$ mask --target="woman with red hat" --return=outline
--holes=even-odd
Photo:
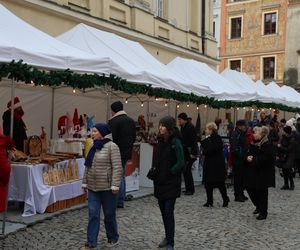
[[[14,99],[14,111],[13,130],[13,134],[12,136],[14,140],[17,149],[21,151],[24,151],[24,142],[27,138],[26,131],[26,126],[23,120],[24,112],[21,105],[20,99],[16,96]],[[7,105],[8,110],[4,112],[3,117],[3,134],[9,136],[10,134],[11,114],[11,108],[12,104],[10,100]]]
[[[1,127],[0,128],[0,212],[4,211],[6,207],[6,199],[7,191],[10,175],[10,165],[7,156],[7,151],[10,150],[15,150],[13,141],[11,137],[5,136],[3,135]]]

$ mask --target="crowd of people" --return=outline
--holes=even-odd
[[[176,118],[169,116],[163,117],[159,122],[159,129],[157,139],[157,144],[154,148],[152,165],[147,177],[153,181],[154,187],[154,195],[157,199],[162,218],[165,234],[158,246],[169,250],[174,249],[175,227],[175,219],[174,212],[176,200],[181,194],[181,182],[183,176],[185,187],[184,195],[194,195],[195,190],[192,172],[192,167],[200,153],[203,157],[203,182],[206,192],[207,200],[203,207],[212,207],[214,203],[213,194],[213,189],[218,188],[222,196],[224,208],[228,207],[230,201],[225,183],[228,171],[228,163],[225,156],[222,137],[218,133],[219,122],[211,122],[206,125],[203,138],[199,140],[194,126],[186,113],[181,113],[176,117],[179,127],[176,126]],[[287,121],[283,120],[277,121],[277,116],[271,117],[261,111],[259,120],[255,123],[242,120],[237,120],[235,128],[231,125],[227,127],[230,134],[230,155],[233,175],[234,195],[234,202],[244,202],[249,199],[245,194],[245,190],[255,208],[254,213],[259,221],[268,217],[268,187],[275,187],[275,167],[279,168],[284,180],[283,190],[295,190],[294,178],[297,171],[300,177],[300,116],[296,119]],[[118,244],[119,238],[116,214],[117,208],[122,209],[126,198],[126,187],[125,174],[126,162],[130,159],[136,135],[135,122],[125,113],[122,102],[118,101],[111,104],[111,111],[112,117],[107,124],[101,123],[95,124],[91,131],[91,136],[94,142],[85,160],[85,171],[83,179],[82,188],[88,192],[88,220],[86,249],[96,249],[97,245],[100,226],[100,212],[102,207],[107,240],[107,246],[112,247]],[[4,197],[7,192],[8,175],[10,169],[6,154],[7,150],[21,149],[23,141],[18,141],[19,137],[26,138],[26,128],[22,118],[24,114],[19,99],[14,99],[14,136],[16,147],[11,138],[5,136],[9,131],[9,118],[11,114],[11,103],[8,103],[8,109],[3,117],[4,132],[0,132],[0,159],[1,163],[0,180],[0,197]],[[0,202],[0,211],[5,210],[5,202]]]

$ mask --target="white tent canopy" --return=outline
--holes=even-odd
[[[61,42],[47,34],[37,29],[24,21],[13,14],[0,4],[0,62],[9,62],[13,60],[22,60],[26,63],[31,65],[48,69],[66,69],[68,68],[75,71],[84,72],[88,72],[103,73],[107,72],[107,66],[110,58],[99,58],[67,45]]]
[[[229,81],[233,83],[237,86],[237,88],[241,89],[243,93],[245,93],[248,95],[248,99],[246,100],[259,100],[261,96],[258,94],[255,88],[252,80],[245,74],[238,72],[234,70],[231,70],[227,68],[220,74],[224,77]]]
[[[236,100],[246,99],[247,94],[243,92],[243,90],[239,88],[223,77],[212,69],[206,64],[193,60],[177,57],[166,66],[174,72],[181,74],[181,76],[186,78],[195,83],[194,87],[203,86],[208,88],[212,91],[210,95],[214,97],[219,100]]]
[[[102,31],[84,24],[79,24],[70,30],[57,37],[57,39],[86,52],[102,57],[109,57],[111,61],[110,73],[117,75],[129,81],[137,83],[152,84],[153,87],[158,87],[189,93],[192,91],[196,94],[200,96],[206,95],[210,93],[209,88],[200,86],[195,89],[186,79],[181,77],[176,73],[169,71],[166,66],[153,57],[144,47],[137,42],[131,41],[109,32]]]

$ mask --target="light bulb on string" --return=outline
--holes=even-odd
[[[165,104],[165,107],[169,106],[168,105],[167,101]]]
[[[128,104],[128,99],[126,97],[125,103]]]
[[[199,110],[199,106],[197,106],[197,110]]]
[[[159,100],[157,96],[155,99],[155,101],[158,101]]]
[[[142,103],[141,101],[141,107],[145,106],[144,105],[143,101]]]
[[[74,95],[76,92],[76,90],[74,88],[73,91]]]
[[[253,111],[254,111],[254,108],[250,109]]]
[[[244,111],[246,108],[247,107],[243,107]]]
[[[205,103],[204,108],[207,108],[207,105]]]
[[[177,109],[181,108],[180,107],[179,103],[177,106]]]
[[[190,106],[188,103],[187,105],[188,109]]]
[[[239,110],[239,107],[237,107],[236,110]]]
[[[44,87],[44,85],[42,84],[39,86]]]

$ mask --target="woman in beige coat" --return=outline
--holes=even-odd
[[[107,124],[97,124],[92,128],[91,135],[94,142],[93,146],[90,150],[86,159],[85,164],[86,167],[82,187],[88,190],[88,199],[89,219],[87,231],[87,242],[85,245],[85,249],[96,249],[100,224],[100,213],[101,207],[103,207],[105,228],[108,241],[107,246],[111,247],[117,244],[119,238],[116,218],[117,196],[122,174],[122,168],[119,148],[112,140],[110,129]]]

